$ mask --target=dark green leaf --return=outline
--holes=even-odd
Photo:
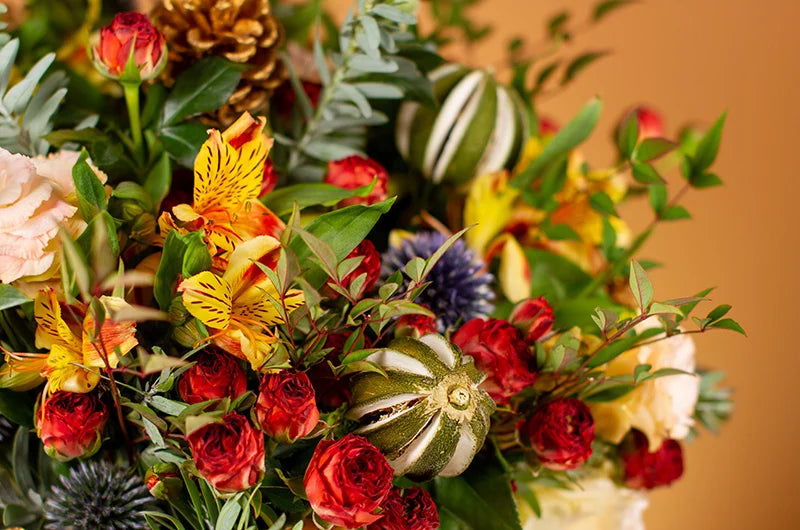
[[[714,321],[718,320],[722,317],[729,312],[732,306],[726,304],[724,305],[720,305],[716,307],[711,311],[709,313],[706,318],[713,322]]]
[[[702,173],[698,175],[693,177],[691,181],[691,185],[695,188],[699,189],[712,187],[722,185],[723,181],[716,175],[712,173]]]
[[[665,208],[668,199],[666,186],[662,185],[654,185],[649,187],[648,191],[650,202],[654,212],[659,213]]]
[[[726,318],[707,325],[711,328],[718,328],[731,330],[739,333],[746,336],[747,335],[743,328],[734,320],[730,318]]]
[[[568,152],[581,143],[588,137],[596,125],[602,108],[600,100],[595,98],[585,105],[574,119],[561,129],[546,145],[541,154],[537,157],[523,170],[513,178],[512,185],[519,189],[528,188],[531,184],[548,165],[560,156]]]
[[[673,142],[664,138],[647,138],[642,141],[635,150],[634,159],[640,162],[650,162],[679,147]]]
[[[28,297],[9,284],[0,284],[0,311],[21,305],[31,301]]]
[[[630,159],[635,151],[639,134],[637,113],[631,110],[622,121],[618,129],[617,136],[617,145],[624,158]]]
[[[722,131],[726,117],[726,113],[723,113],[703,137],[698,144],[697,149],[693,158],[692,169],[692,175],[697,176],[705,172],[713,164],[716,159],[721,139]]]
[[[644,184],[659,184],[664,183],[664,180],[652,166],[646,163],[635,161],[632,164],[632,174],[635,180]]]
[[[178,125],[162,128],[159,133],[159,138],[163,144],[167,152],[183,167],[192,168],[196,157],[202,145],[208,137],[207,126],[199,123],[187,122]]]
[[[605,192],[600,191],[590,195],[590,204],[592,208],[601,213],[617,217],[619,216],[615,209],[613,201]]]
[[[667,221],[672,220],[689,219],[692,217],[687,210],[683,207],[679,205],[672,205],[666,207],[659,212],[659,219]]]
[[[284,187],[274,191],[265,196],[263,200],[264,205],[277,215],[284,215],[292,212],[295,203],[297,203],[299,210],[315,205],[332,206],[344,199],[357,196],[362,197],[368,195],[372,190],[377,180],[369,185],[350,190],[324,183],[312,183],[300,184]]]
[[[164,153],[157,161],[146,178],[144,183],[144,187],[150,195],[155,211],[158,212],[158,206],[167,194],[170,188],[172,175],[169,157]]]
[[[165,103],[161,122],[162,126],[169,126],[189,117],[216,110],[226,103],[240,81],[243,66],[215,56],[211,56],[201,60],[182,73],[177,80]]]
[[[563,223],[544,228],[544,231],[548,238],[552,240],[561,240],[580,241],[581,239],[579,234],[568,225]]]
[[[27,428],[31,428],[34,426],[33,419],[33,412],[37,399],[37,394],[29,392],[20,392],[4,389],[0,389],[0,414],[7,418],[12,422]]]
[[[619,8],[632,3],[635,0],[604,0],[595,5],[592,16],[592,18],[595,22],[600,20],[613,11]]]
[[[583,70],[598,59],[608,54],[609,53],[604,51],[602,52],[587,52],[577,57],[568,64],[561,81],[562,85],[569,83],[571,81]]]

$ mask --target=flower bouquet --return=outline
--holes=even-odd
[[[636,255],[659,224],[690,217],[679,202],[686,192],[721,184],[713,171],[725,115],[704,131],[688,127],[677,139],[666,139],[659,114],[641,106],[623,117],[613,135],[618,160],[611,168],[594,169],[578,150],[597,124],[602,104],[593,98],[561,127],[542,115],[539,96],[568,83],[601,55],[570,51],[571,17],[563,12],[547,23],[547,52],[535,52],[521,39],[509,43],[508,78],[451,61],[442,53],[449,39],[479,41],[488,31],[468,17],[469,0],[358,0],[338,24],[320,1],[288,4],[263,0],[159,0],[136,12],[114,2],[31,0],[8,11],[0,49],[0,282],[0,504],[4,526],[28,528],[285,529],[344,527],[378,530],[593,528],[640,528],[646,490],[674,482],[683,472],[682,446],[701,424],[714,432],[731,413],[730,391],[717,386],[723,375],[696,367],[692,333],[741,329],[723,304],[700,310],[711,290],[676,299],[656,298],[646,271],[659,265]],[[623,201],[650,199],[654,220],[641,233],[633,233],[617,211]],[[598,24],[627,2],[601,0],[588,17]],[[429,33],[416,26],[418,15],[434,22]]]

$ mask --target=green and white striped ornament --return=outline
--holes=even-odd
[[[436,69],[429,74],[439,107],[430,108],[414,102],[404,103],[399,110],[396,126],[396,141],[399,152],[409,164],[435,183],[463,184],[476,176],[497,171],[515,165],[528,134],[527,116],[521,103],[513,91],[497,82],[489,70],[471,70],[461,65],[450,63]]]
[[[396,338],[389,346],[370,355],[367,359],[378,365],[388,374],[388,378],[378,373],[364,373],[356,379],[353,386],[353,404],[348,413],[348,417],[362,423],[355,433],[364,436],[384,452],[396,475],[405,475],[415,480],[428,480],[438,476],[456,476],[465,470],[483,444],[490,425],[490,417],[495,409],[495,403],[486,392],[477,387],[486,376],[474,367],[471,356],[462,356],[461,351],[441,335],[429,334],[418,339]]]

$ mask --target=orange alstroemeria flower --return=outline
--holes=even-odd
[[[273,365],[272,346],[276,341],[273,328],[284,321],[275,303],[281,304],[287,314],[304,303],[303,291],[291,289],[282,297],[275,286],[259,265],[274,268],[280,253],[280,244],[275,238],[268,236],[259,236],[239,244],[230,255],[224,274],[220,276],[210,271],[202,272],[182,281],[178,289],[182,294],[183,303],[188,312],[198,319],[208,328],[211,334],[207,340],[213,340],[220,348],[249,362],[254,370],[263,370]]]
[[[37,325],[34,342],[38,348],[49,349],[49,353],[6,353],[6,364],[1,373],[9,383],[4,385],[12,388],[23,389],[30,386],[31,378],[25,375],[37,374],[46,379],[48,392],[64,391],[82,393],[91,392],[100,380],[98,373],[105,369],[107,361],[109,367],[116,368],[119,363],[118,355],[125,355],[138,344],[135,323],[127,321],[117,322],[106,318],[96,333],[94,319],[84,304],[72,305],[65,319],[54,289],[40,290],[34,301],[34,315]],[[120,298],[103,296],[99,300],[106,310],[106,314],[112,314],[128,304]],[[15,380],[20,382],[19,388],[14,384]]]
[[[172,214],[164,212],[158,221],[163,236],[173,228],[185,233],[192,231],[204,231],[213,257],[220,251],[231,251],[243,241],[262,235],[278,237],[285,227],[284,223],[273,213],[257,200],[262,185],[267,157],[273,142],[262,133],[266,122],[262,116],[256,120],[246,112],[224,132],[213,129],[209,130],[209,137],[201,148],[194,164],[194,181],[193,204],[179,204],[172,209]]]

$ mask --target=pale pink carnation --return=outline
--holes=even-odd
[[[49,280],[58,272],[57,255],[60,247],[59,226],[63,226],[74,238],[87,226],[78,211],[74,184],[72,180],[72,168],[80,155],[75,152],[64,151],[45,157],[32,158],[0,149],[0,282],[9,283],[21,280],[28,282]],[[101,181],[105,181],[107,176],[96,170]]]

